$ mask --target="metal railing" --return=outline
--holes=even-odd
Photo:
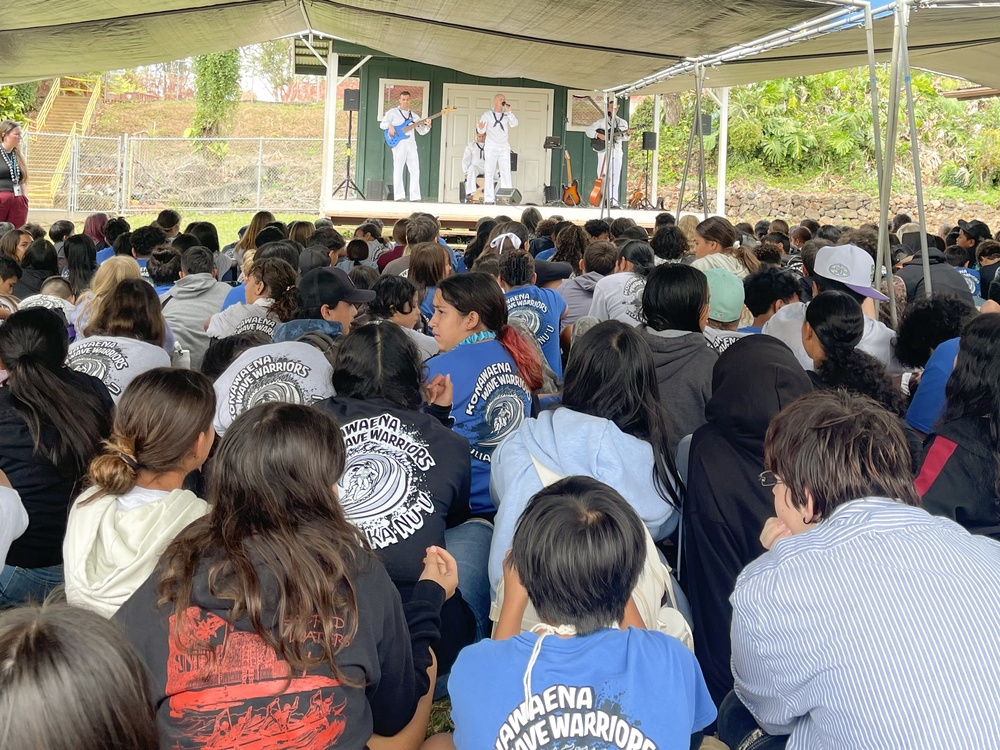
[[[54,80],[51,85],[48,93],[32,124],[32,129],[35,130],[43,131],[46,118],[51,110],[60,90],[59,80]]]
[[[71,134],[29,133],[26,139],[29,167],[34,156],[60,149],[59,159],[35,158],[36,163],[55,163],[53,168],[32,169],[32,178],[54,186],[49,206],[38,206],[72,213],[101,211],[120,214],[154,212],[166,207],[203,212],[252,211],[262,210],[315,212],[320,209],[322,140],[287,138],[166,138],[139,136],[101,137],[82,135],[73,127]],[[335,183],[343,179],[347,139],[335,139]]]

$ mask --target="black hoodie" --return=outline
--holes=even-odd
[[[160,570],[155,571],[114,617],[147,667],[161,736],[161,747],[176,750],[212,748],[342,748],[363,749],[373,733],[390,736],[399,732],[413,717],[419,698],[428,691],[429,648],[436,642],[444,590],[436,583],[425,581],[417,585],[405,614],[398,594],[380,562],[365,555],[352,579],[358,608],[358,630],[336,655],[337,666],[352,685],[339,683],[325,662],[302,672],[291,672],[287,663],[257,635],[244,617],[230,624],[231,604],[210,594],[205,561],[195,574],[187,616],[195,635],[215,646],[214,654],[185,650],[171,634],[174,617],[172,604],[158,606]],[[265,626],[276,632],[276,592],[266,566],[258,565]]]
[[[948,264],[944,253],[935,246],[928,246],[928,256],[931,284],[933,294],[948,294],[973,304],[972,295],[962,275]],[[906,285],[908,302],[924,296],[924,284],[922,258],[922,251],[919,246],[919,233],[910,233],[904,236],[904,244],[916,250],[913,259],[903,264],[897,274]]]
[[[706,409],[707,423],[696,431],[691,442],[688,479],[683,518],[683,550],[682,585],[693,609],[695,650],[711,694],[718,706],[732,688],[730,629],[732,612],[729,600],[739,574],[747,564],[764,552],[758,538],[767,519],[775,515],[772,489],[760,486],[759,475],[763,470],[764,438],[769,422],[778,411],[813,389],[810,380],[790,349],[779,340],[766,334],[741,338],[722,354],[714,369],[711,398]]]

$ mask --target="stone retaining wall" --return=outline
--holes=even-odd
[[[732,187],[727,192],[727,217],[734,221],[746,221],[753,223],[760,219],[784,218],[791,224],[806,218],[817,220],[822,224],[841,224],[855,226],[865,223],[877,223],[879,211],[878,198],[867,194],[845,193],[830,195],[745,187]],[[978,218],[989,224],[994,231],[1000,228],[1000,205],[989,205],[978,202],[947,199],[925,201],[928,229],[934,234],[941,223],[955,224],[957,220]],[[899,212],[906,213],[916,219],[916,196],[898,195],[890,204],[890,217]],[[674,189],[665,196],[668,210],[676,210],[677,195]],[[709,207],[715,208],[715,191],[709,188]]]

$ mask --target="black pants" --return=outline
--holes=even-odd
[[[723,701],[718,713],[718,738],[733,750],[783,750],[788,740],[788,736],[772,736],[765,733],[750,712],[743,704],[735,692],[730,692]]]

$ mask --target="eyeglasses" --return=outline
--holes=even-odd
[[[764,487],[773,487],[779,484],[785,484],[777,475],[770,471],[765,471],[759,474],[759,478],[760,484]]]

